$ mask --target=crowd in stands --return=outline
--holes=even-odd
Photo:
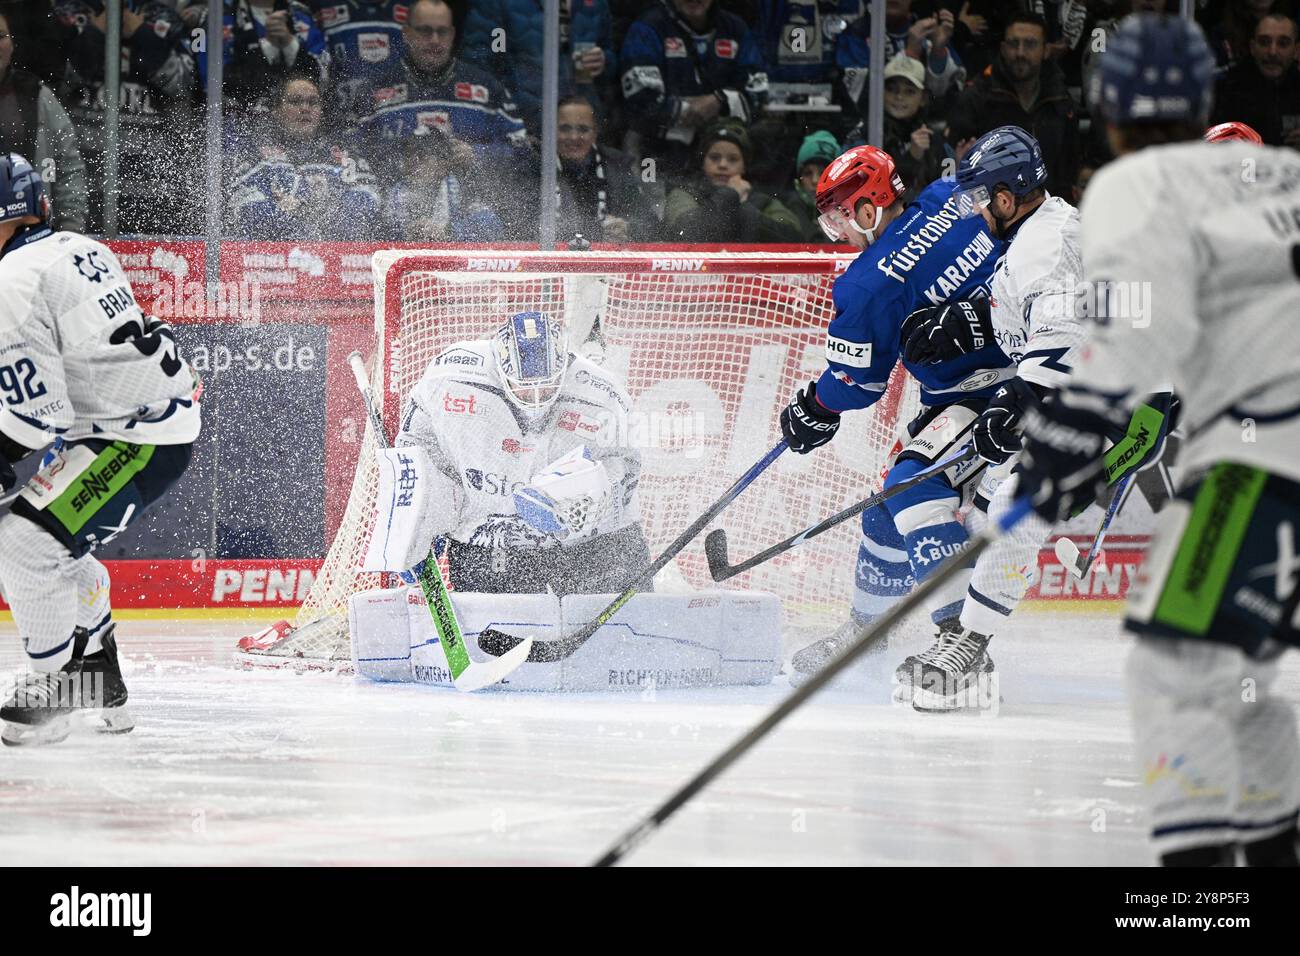
[[[224,0],[221,41],[226,227],[228,236],[247,239],[526,242],[537,241],[544,24],[541,0]],[[844,148],[866,141],[871,51],[868,0],[561,0],[557,218],[560,242],[579,234],[593,242],[822,242],[812,201],[821,171]],[[918,189],[951,168],[978,135],[1003,124],[1021,125],[1040,140],[1049,171],[1049,191],[1077,202],[1092,173],[1111,158],[1102,125],[1091,121],[1089,88],[1105,39],[1128,12],[1178,11],[1178,0],[887,0],[883,81],[884,143],[908,189]],[[105,230],[105,0],[0,0],[0,148],[30,155],[49,179],[59,226],[94,232]],[[188,235],[202,232],[205,204],[205,95],[208,65],[207,2],[188,0],[123,0],[117,229],[123,233]],[[1300,74],[1296,0],[1197,0],[1195,8],[1220,63],[1213,121],[1244,120],[1270,144],[1300,148]]]

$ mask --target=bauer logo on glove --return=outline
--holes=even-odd
[[[592,537],[607,514],[612,500],[610,481],[604,464],[593,459],[586,446],[580,446],[553,463],[545,470],[532,478],[530,484],[514,493],[517,514],[530,526],[561,541],[570,542]]]

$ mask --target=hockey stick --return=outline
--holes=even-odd
[[[501,681],[523,663],[531,649],[532,639],[524,640],[508,654],[498,655],[488,662],[472,661],[465,647],[463,636],[434,552],[431,548],[417,575],[423,593],[456,688],[466,692],[478,690]],[[368,382],[361,354],[353,351],[348,360],[364,400],[377,443],[382,447],[389,447],[388,439]],[[479,638],[494,633],[487,629]]]
[[[1122,508],[1128,497],[1136,485],[1136,471],[1122,478],[1114,493],[1087,553],[1083,555],[1075,542],[1065,537],[1058,538],[1055,544],[1055,552],[1058,560],[1078,579],[1083,579],[1094,562],[1102,557],[1102,546],[1113,520]]]
[[[846,650],[789,695],[761,721],[686,783],[652,813],[620,837],[593,865],[599,867],[612,866],[643,842],[680,808],[760,741],[790,714],[860,657],[885,633],[918,606],[937,589],[1030,512],[1032,505],[1026,496],[1014,503],[997,523],[973,538],[966,549],[946,559],[932,576],[870,624],[859,630],[854,641]]]
[[[651,563],[616,599],[591,621],[572,634],[552,641],[539,641],[534,643],[528,657],[529,662],[552,662],[569,657],[606,623],[636,594],[640,591],[666,566],[712,521],[788,448],[783,439],[733,484],[711,507],[698,518]],[[500,655],[513,652],[521,639],[495,630],[482,632],[478,645],[489,653]]]
[[[705,550],[711,575],[715,582],[727,580],[802,544],[808,540],[877,505],[951,467],[977,457],[974,446],[968,446],[961,451],[929,467],[898,485],[873,495],[779,543],[774,545],[735,565],[729,564],[726,531],[721,528],[711,531],[705,538]]]

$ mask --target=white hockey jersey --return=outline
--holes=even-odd
[[[1083,340],[1085,334],[1077,314],[1078,292],[1083,276],[1078,211],[1059,197],[1050,196],[1017,227],[994,271],[990,296],[991,321],[998,346],[1018,366],[1017,375],[1026,381],[1051,388],[1060,388],[1069,376],[1074,350]]]
[[[140,444],[181,444],[195,441],[200,430],[199,378],[179,355],[169,326],[145,316],[137,304],[121,264],[105,245],[73,232],[34,233],[0,258],[0,387],[5,403],[0,413],[0,430],[29,448],[40,449],[59,435],[69,440],[89,437],[117,439]]]
[[[1089,343],[1077,357],[1075,381],[1079,386],[1133,399],[1155,382],[1170,381],[1183,402],[1182,427],[1187,434],[1178,457],[1187,472],[1226,459],[1300,480],[1300,155],[1293,150],[1237,142],[1210,144],[1195,142],[1146,149],[1122,158],[1098,171],[1081,204],[1084,263],[1090,287],[1106,290]]]
[[[620,383],[601,367],[580,356],[571,355],[561,389],[546,418],[530,428],[506,395],[495,369],[489,341],[465,341],[440,353],[413,389],[405,409],[395,446],[418,445],[425,447],[443,486],[435,493],[448,504],[435,534],[444,533],[463,544],[523,550],[557,546],[561,542],[530,527],[516,513],[513,494],[567,452],[584,445],[604,464],[613,489],[611,507],[594,532],[601,536],[639,522],[637,490],[641,467],[639,451],[628,446],[629,398]]]

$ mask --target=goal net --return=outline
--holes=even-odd
[[[564,321],[572,349],[594,357],[623,380],[633,403],[629,433],[644,462],[639,491],[643,525],[652,554],[658,554],[779,439],[779,411],[798,387],[824,371],[826,328],[834,314],[830,286],[853,256],[806,253],[421,252],[385,250],[373,256],[377,345],[370,362],[372,388],[390,436],[395,433],[406,397],[436,355],[460,340],[488,338],[511,314],[536,310]],[[809,456],[785,454],[723,513],[716,524],[726,528],[734,562],[879,489],[882,468],[899,429],[918,410],[917,387],[896,367],[885,397],[868,410],[847,415],[835,441]],[[347,508],[313,588],[295,621],[295,637],[275,652],[300,657],[346,661],[350,653],[346,622],[347,599],[355,592],[380,586],[379,576],[358,571],[374,524],[374,436],[366,432]],[[836,626],[848,610],[855,566],[858,522],[849,522],[727,584],[773,591],[782,599],[787,636]],[[675,562],[676,570],[690,587],[711,587],[701,536]]]

